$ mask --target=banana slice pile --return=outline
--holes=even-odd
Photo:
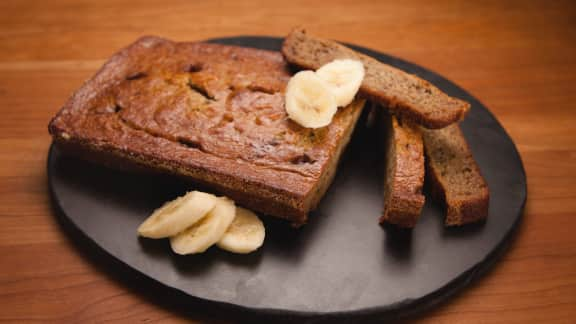
[[[302,126],[309,128],[319,128],[329,125],[338,108],[346,106],[352,102],[359,89],[365,74],[364,66],[361,62],[349,59],[340,59],[331,62],[320,67],[316,72],[307,70],[296,73],[289,81],[286,89],[285,104],[288,117]]]
[[[172,250],[179,255],[202,253],[215,244],[222,249],[232,252],[245,254],[257,250],[263,243],[265,236],[265,229],[263,224],[253,212],[236,206],[233,201],[224,197],[217,197],[211,194],[197,191],[193,191],[166,204],[157,210],[138,227],[138,235],[149,238],[170,238]]]

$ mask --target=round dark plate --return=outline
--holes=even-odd
[[[411,232],[377,226],[383,203],[383,159],[378,148],[380,140],[361,120],[339,167],[335,180],[317,210],[311,214],[309,224],[300,229],[293,229],[282,221],[266,217],[266,242],[258,252],[248,255],[235,255],[213,248],[201,255],[179,256],[172,253],[167,240],[150,240],[137,238],[136,227],[156,208],[196,186],[167,177],[132,174],[111,170],[63,156],[55,147],[50,150],[48,164],[49,183],[55,205],[78,230],[112,256],[137,271],[167,287],[175,289],[191,303],[200,302],[250,314],[311,321],[343,319],[356,320],[382,318],[410,313],[433,305],[464,286],[496,260],[519,225],[526,197],[526,178],[521,160],[513,142],[492,114],[479,101],[453,83],[426,69],[390,56],[360,47],[351,46],[379,60],[426,79],[450,95],[472,103],[472,111],[461,124],[465,135],[491,191],[490,214],[486,223],[455,229],[445,229],[442,210],[428,200],[416,228]],[[265,37],[235,37],[212,40],[212,42],[279,50],[282,39]]]

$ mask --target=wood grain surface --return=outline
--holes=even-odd
[[[0,8],[0,320],[10,322],[143,322],[234,321],[202,310],[174,305],[153,290],[143,288],[144,280],[116,269],[81,241],[70,238],[59,224],[51,207],[46,182],[46,156],[51,141],[47,131],[47,123],[73,91],[114,52],[144,34],[156,34],[176,40],[200,40],[208,38],[249,34],[283,36],[295,25],[306,25],[314,34],[357,44],[401,57],[436,71],[468,90],[490,108],[515,140],[526,167],[529,193],[524,222],[510,249],[490,273],[468,289],[436,308],[411,319],[418,323],[517,323],[540,322],[567,323],[576,321],[576,121],[576,1],[426,1],[301,0],[195,1],[39,0],[35,1],[1,0]]]

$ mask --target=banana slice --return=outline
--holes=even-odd
[[[336,98],[337,106],[342,107],[346,106],[351,103],[359,89],[365,74],[364,65],[359,61],[348,59],[339,59],[326,64],[319,68],[316,73],[319,77],[327,83],[329,88]]]
[[[288,83],[286,91],[286,110],[289,117],[296,122],[301,125],[308,128],[318,128],[326,126],[331,122],[333,117],[337,110],[337,106],[335,97],[325,82],[320,79],[313,71],[301,71],[294,75]]]
[[[218,241],[217,246],[225,250],[230,252],[243,254],[252,252],[258,249],[263,244],[265,236],[265,229],[263,224],[256,214],[249,210],[238,207],[236,209],[236,215],[232,223],[222,238]]]
[[[170,238],[171,247],[174,252],[181,255],[190,254],[201,253],[220,240],[232,222],[235,216],[235,206],[233,201],[223,197],[217,199],[216,206],[205,217],[195,224],[176,235]]]
[[[197,191],[192,191],[183,196],[176,199],[164,205],[158,209],[139,226],[138,231],[139,235],[144,237],[157,239],[172,236],[182,231],[198,221],[214,208],[218,199],[215,195]]]

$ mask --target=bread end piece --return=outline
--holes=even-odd
[[[446,209],[445,226],[459,226],[484,220],[488,216],[489,206],[489,189],[485,180],[482,176],[475,160],[459,126],[453,125],[440,130],[423,130],[423,136],[425,148],[427,176],[429,180],[433,199],[443,204]]]
[[[384,124],[387,128],[387,156],[384,211],[379,223],[390,223],[401,227],[410,228],[415,227],[425,201],[422,191],[424,179],[424,157],[421,133],[418,127],[407,122],[401,122],[395,117],[388,114],[383,114]]]
[[[443,128],[464,118],[470,108],[470,104],[462,100],[449,96],[427,81],[418,77],[359,53],[334,41],[310,36],[303,28],[297,27],[283,41],[282,52],[287,61],[301,68],[315,70],[336,59],[354,59],[362,62],[366,70],[366,74],[360,89],[360,94],[381,104],[381,106],[401,118],[431,129]]]

